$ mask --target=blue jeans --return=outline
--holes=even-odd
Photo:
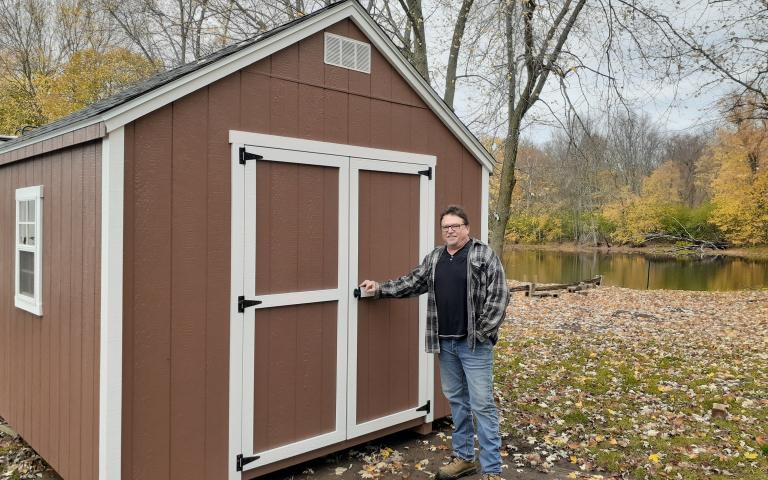
[[[501,457],[500,452],[501,444],[498,416],[493,394],[493,344],[489,341],[477,342],[474,352],[468,345],[466,339],[451,340],[441,338],[439,356],[441,381],[443,393],[450,403],[454,426],[452,441],[454,455],[468,461],[474,461],[474,442],[473,413],[477,424],[477,433],[480,449],[480,462],[483,473],[501,474]]]

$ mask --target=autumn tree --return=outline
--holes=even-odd
[[[49,77],[45,82],[47,88],[41,90],[39,94],[41,106],[46,117],[52,119],[59,118],[119,92],[156,72],[158,67],[141,56],[124,48],[113,48],[103,52],[91,49],[79,51],[72,55],[61,71]]]
[[[665,141],[663,158],[665,162],[669,162],[676,171],[672,173],[678,178],[678,182],[674,187],[682,203],[689,208],[693,208],[708,200],[706,190],[701,188],[701,184],[698,179],[699,160],[703,155],[708,143],[703,134],[674,134]]]
[[[647,114],[639,114],[633,111],[622,111],[611,117],[608,127],[609,141],[611,145],[610,159],[614,171],[621,178],[623,186],[627,186],[633,193],[639,194],[643,183],[643,179],[652,173],[654,169],[660,165],[663,154],[664,141],[663,136],[658,126],[654,125],[650,118]]]
[[[709,153],[718,169],[712,184],[714,209],[711,220],[723,233],[730,242],[739,245],[768,244],[768,120],[752,120],[754,112],[748,111],[747,118],[742,118],[729,129],[720,131],[716,141]]]
[[[39,78],[52,74],[61,62],[54,39],[52,24],[52,6],[47,0],[0,0],[0,106],[0,127],[4,131],[12,134],[25,125],[34,126],[44,123],[46,119],[37,98]]]

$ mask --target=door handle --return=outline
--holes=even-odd
[[[361,289],[358,287],[353,290],[353,296],[358,299],[366,298],[375,296],[373,295],[375,294]]]

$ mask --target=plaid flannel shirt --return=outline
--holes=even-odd
[[[489,340],[495,343],[498,337],[498,330],[505,317],[506,308],[510,297],[502,262],[488,245],[475,239],[470,239],[470,250],[468,256],[467,292],[468,328],[467,342],[473,350],[477,341],[484,342]],[[427,353],[439,353],[438,319],[434,287],[436,263],[447,247],[441,246],[436,248],[423,259],[422,263],[409,273],[397,279],[382,282],[376,295],[382,297],[392,297],[397,298],[417,296],[428,292],[425,346]]]

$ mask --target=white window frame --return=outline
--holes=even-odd
[[[15,238],[14,242],[15,248],[15,306],[41,317],[43,313],[42,304],[42,246],[43,242],[42,213],[43,185],[16,189],[15,202]],[[19,203],[30,200],[35,200],[35,242],[33,246],[19,243]],[[34,253],[34,297],[20,293],[20,257],[22,251]]]

